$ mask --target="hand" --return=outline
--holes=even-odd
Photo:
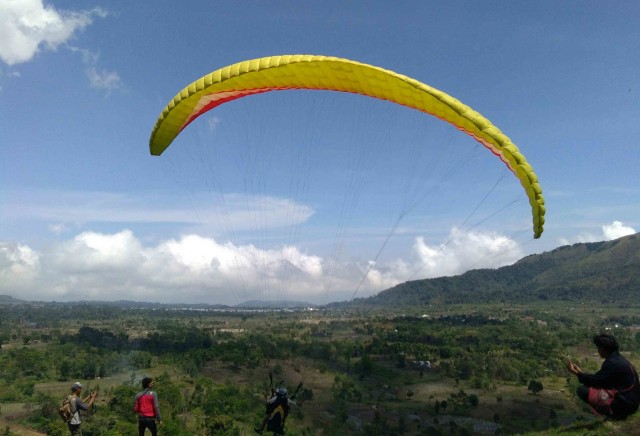
[[[98,392],[97,391],[93,391],[91,394],[92,399],[93,398],[97,397]]]
[[[582,369],[570,360],[568,360],[567,367],[568,370],[575,375],[582,373]]]

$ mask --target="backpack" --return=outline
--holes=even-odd
[[[277,395],[276,401],[267,407],[268,420],[267,421],[267,430],[276,434],[284,434],[284,425],[289,412],[288,398],[285,396]]]
[[[73,413],[71,409],[71,398],[72,397],[68,396],[62,401],[62,403],[58,410],[62,420],[65,422],[69,422],[72,418],[73,417]]]

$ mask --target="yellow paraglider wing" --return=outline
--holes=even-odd
[[[476,139],[503,161],[519,179],[527,194],[532,209],[534,238],[539,238],[543,231],[545,209],[544,200],[537,177],[532,168],[511,140],[488,120],[480,114],[451,96],[416,80],[385,69],[341,58],[309,55],[286,55],[267,57],[240,62],[217,70],[193,82],[176,95],[164,109],[156,122],[150,138],[150,151],[152,155],[160,155],[186,126],[200,115],[226,102],[247,96],[272,91],[292,89],[327,90],[354,93],[389,101],[422,111],[442,119]]]

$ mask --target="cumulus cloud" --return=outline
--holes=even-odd
[[[621,237],[631,235],[637,232],[630,226],[625,226],[621,221],[615,221],[608,225],[604,225],[602,228],[605,240],[610,240],[617,239]]]
[[[0,289],[4,288],[18,294],[31,290],[36,283],[40,272],[40,258],[39,254],[27,246],[15,243],[5,242],[0,242],[0,284]]]
[[[418,238],[414,246],[414,250],[417,254],[423,269],[425,277],[433,277],[457,275],[471,269],[500,267],[514,263],[523,256],[520,245],[506,236],[494,232],[464,231],[454,228],[451,233],[447,242],[438,246],[428,246],[422,238]]]
[[[412,254],[406,259],[397,259],[386,265],[378,265],[369,273],[368,280],[371,287],[378,290],[386,289],[404,281],[437,277],[458,275],[472,269],[487,268],[496,268],[512,264],[524,256],[521,247],[515,240],[495,232],[467,231],[453,228],[446,242],[433,245],[428,245],[422,237],[416,238],[412,250]]]
[[[41,49],[54,50],[72,38],[74,34],[92,23],[94,17],[104,17],[108,14],[98,7],[88,11],[59,11],[51,6],[45,6],[42,0],[0,0],[0,57],[7,65],[14,65],[30,61]]]
[[[629,226],[625,225],[620,221],[615,220],[610,224],[606,224],[602,226],[602,234],[588,232],[582,233],[575,238],[574,239],[562,238],[558,241],[562,245],[569,245],[575,243],[587,243],[605,241],[616,239],[636,233],[635,229]]]
[[[263,250],[251,245],[240,246],[229,243],[222,244],[212,238],[190,235],[164,241],[154,246],[143,246],[130,230],[125,230],[112,234],[86,232],[38,254],[27,246],[7,242],[0,244],[0,293],[7,293],[22,298],[38,300],[66,300],[87,299],[106,300],[123,299],[182,302],[237,303],[249,298],[312,297],[325,291],[321,282],[323,271],[322,261],[319,257],[305,254],[291,246],[270,250]],[[283,294],[284,285],[291,290]]]
[[[270,249],[262,249],[250,244],[239,245],[193,234],[186,235],[146,246],[129,230],[112,233],[85,232],[40,252],[23,245],[5,242],[0,244],[0,292],[30,300],[110,300],[125,299],[141,301],[236,304],[249,299],[288,299],[322,303],[349,299],[357,289],[357,297],[365,297],[410,279],[457,274],[471,268],[498,266],[514,262],[521,256],[517,244],[502,235],[464,232],[454,228],[447,243],[429,247],[422,238],[416,239],[410,259],[396,259],[384,264],[364,261],[340,261],[306,253],[294,246],[288,245]]]

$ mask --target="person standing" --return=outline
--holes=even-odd
[[[640,384],[636,370],[630,362],[619,353],[619,346],[615,338],[608,334],[601,334],[593,337],[593,342],[596,346],[600,357],[605,359],[600,370],[593,374],[585,373],[576,364],[569,360],[567,364],[568,371],[577,376],[579,381],[582,385],[577,388],[577,394],[579,398],[589,404],[599,413],[615,419],[624,419],[638,410],[640,403]]]
[[[82,422],[80,414],[80,410],[88,411],[93,404],[97,395],[96,391],[91,392],[85,399],[81,399],[82,385],[78,381],[71,386],[71,394],[69,397],[72,416],[67,425],[72,436],[81,436],[82,434],[81,426]]]
[[[139,436],[143,436],[147,428],[148,428],[153,436],[157,436],[157,425],[162,423],[159,407],[158,397],[156,392],[152,390],[155,381],[150,377],[144,377],[142,380],[142,385],[143,391],[136,394],[135,399],[134,412],[138,414],[138,426]]]
[[[277,434],[284,434],[284,427],[286,419],[288,416],[291,406],[296,404],[293,400],[288,397],[288,390],[284,387],[279,387],[272,393],[271,397],[266,399],[266,407],[264,419],[259,426],[254,428],[254,431],[259,434],[262,434],[266,427],[267,431]]]

